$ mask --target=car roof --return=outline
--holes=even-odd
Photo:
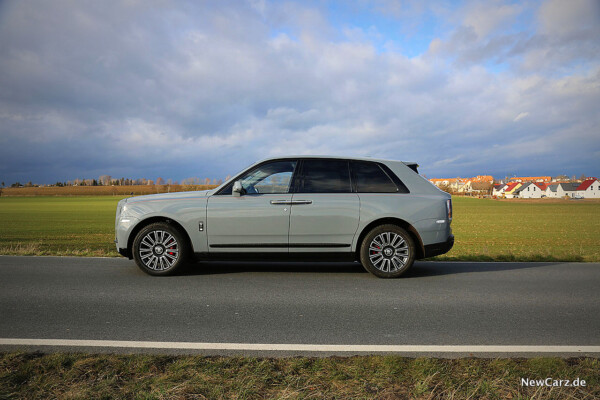
[[[309,159],[313,158],[318,159],[338,159],[351,160],[366,161],[386,163],[391,162],[401,162],[407,165],[417,165],[417,162],[408,162],[397,160],[385,159],[381,159],[369,157],[338,156],[332,155],[284,155],[286,156],[271,157],[261,160],[257,163],[260,163],[271,160],[286,159],[294,158],[303,159]]]

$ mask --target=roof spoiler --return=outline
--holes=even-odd
[[[419,167],[418,163],[414,162],[403,162],[403,164],[404,164],[418,174],[418,167]]]

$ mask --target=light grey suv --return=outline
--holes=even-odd
[[[447,253],[455,242],[451,231],[452,211],[451,195],[441,191],[418,174],[416,163],[365,158],[297,156],[267,159],[254,164],[214,190],[150,195],[129,198],[119,202],[116,214],[116,246],[119,253],[135,261],[142,270],[152,275],[167,275],[178,271],[193,256],[200,260],[267,260],[358,261],[371,273],[382,278],[395,278],[407,271],[415,260]]]

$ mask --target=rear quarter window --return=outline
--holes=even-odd
[[[358,193],[395,193],[399,192],[399,188],[382,168],[377,163],[363,162],[352,162],[353,177],[356,184],[356,189]]]

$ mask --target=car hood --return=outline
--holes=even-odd
[[[192,191],[184,192],[166,193],[147,195],[132,197],[127,199],[127,204],[132,203],[145,201],[164,200],[174,199],[199,198],[204,198],[208,196],[214,192],[214,190],[205,190],[203,191]]]

